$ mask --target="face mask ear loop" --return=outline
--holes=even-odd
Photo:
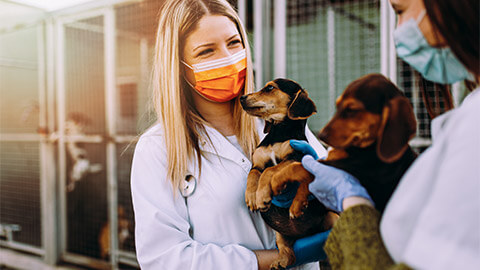
[[[424,10],[426,9],[422,10],[420,14],[417,18],[416,21],[416,22],[418,26],[421,21],[422,21],[426,14],[426,10]]]
[[[185,76],[183,76],[185,81],[186,81],[189,86],[193,88],[191,89],[195,89],[195,88],[189,81]],[[182,63],[193,71],[194,71],[193,67],[192,67],[182,60],[181,59],[181,63]]]
[[[188,79],[184,76],[184,79],[191,88],[192,86],[192,89],[195,89],[195,87],[190,83]]]
[[[182,63],[193,71],[194,71],[194,68],[182,60],[181,59],[181,63]]]

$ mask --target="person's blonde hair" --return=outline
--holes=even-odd
[[[246,114],[242,109],[239,100],[241,95],[253,92],[254,86],[251,55],[246,32],[237,14],[226,0],[170,0],[165,3],[159,14],[159,22],[156,40],[152,79],[153,95],[154,106],[158,120],[163,126],[167,160],[167,176],[172,183],[175,193],[184,178],[190,164],[195,164],[200,171],[201,165],[201,152],[199,146],[199,138],[207,135],[203,126],[208,124],[195,109],[188,86],[183,75],[183,69],[180,65],[185,39],[197,26],[198,21],[206,15],[219,15],[226,16],[236,24],[245,48],[247,57],[247,70],[244,90],[233,102],[233,115],[236,120],[235,133],[242,148],[247,156],[250,157],[259,141],[254,119]]]

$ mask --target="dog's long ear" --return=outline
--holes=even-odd
[[[382,121],[377,140],[377,156],[383,161],[387,163],[392,163],[400,158],[408,147],[408,141],[415,135],[416,129],[416,122],[413,110],[407,98],[402,96],[398,96],[389,101],[387,105],[383,108],[382,117]]]
[[[293,120],[295,120],[306,119],[312,115],[317,112],[316,107],[314,103],[308,96],[307,92],[302,89],[297,92],[295,96],[288,109],[288,117]]]

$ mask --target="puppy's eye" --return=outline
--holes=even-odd
[[[266,88],[266,91],[271,91],[275,88],[271,85],[268,85]]]
[[[344,117],[354,117],[357,113],[360,110],[356,109],[350,108],[347,108],[343,109],[341,114],[343,118]]]

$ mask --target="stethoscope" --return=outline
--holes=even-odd
[[[180,192],[183,197],[186,198],[190,196],[195,192],[197,184],[197,178],[190,174],[187,174],[184,179],[185,180],[181,181],[179,189],[180,189]]]
[[[188,212],[188,202],[187,198],[193,194],[195,192],[197,184],[197,178],[190,174],[187,174],[183,180],[181,182],[179,187],[181,195],[184,197],[186,207]],[[190,226],[189,231],[188,231],[190,236],[193,237],[193,228],[194,227]],[[190,224],[191,226],[190,216],[188,213],[187,215],[187,219],[189,224]]]

